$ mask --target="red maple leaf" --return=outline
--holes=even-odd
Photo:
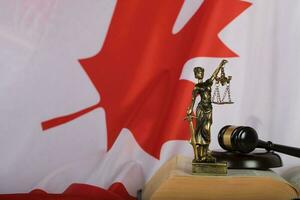
[[[102,50],[95,56],[79,61],[83,67],[101,96],[101,101],[95,105],[70,115],[60,117],[43,122],[42,126],[44,130],[60,125],[80,116],[98,107],[103,107],[106,111],[108,150],[112,147],[122,128],[130,129],[139,145],[148,153],[159,159],[161,146],[168,140],[185,140],[189,138],[188,124],[184,120],[186,110],[190,101],[193,84],[189,81],[179,80],[184,63],[188,60],[195,57],[233,57],[238,56],[225,46],[218,37],[218,33],[235,18],[251,5],[249,3],[236,0],[206,0],[181,31],[176,34],[172,34],[172,28],[183,4],[183,0],[153,0],[149,1],[131,0],[123,1],[119,0],[117,4]]]

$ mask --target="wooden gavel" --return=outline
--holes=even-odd
[[[300,148],[286,146],[278,144],[275,144],[269,141],[266,142],[258,139],[258,137],[257,133],[253,128],[245,126],[235,126],[227,125],[229,126],[224,126],[219,132],[218,137],[218,141],[221,147],[226,150],[231,151],[237,151],[241,153],[248,153],[252,151],[256,148],[263,148],[269,151],[271,150],[289,155],[297,157],[300,157]]]

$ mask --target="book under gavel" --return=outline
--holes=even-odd
[[[256,131],[250,127],[243,127],[225,126],[220,130],[218,138],[220,146],[226,150],[222,152],[213,151],[212,155],[221,161],[226,161],[229,169],[227,175],[215,175],[210,176],[192,175],[192,158],[178,155],[167,161],[160,168],[146,184],[140,193],[144,200],[177,199],[217,199],[236,200],[243,199],[247,200],[258,199],[274,199],[278,200],[285,199],[292,199],[298,197],[299,193],[291,184],[287,183],[284,179],[274,172],[267,169],[283,166],[279,155],[272,151],[276,151],[299,157],[300,153],[300,149],[271,143],[259,140]],[[258,152],[251,152],[257,148],[264,148],[268,151]]]

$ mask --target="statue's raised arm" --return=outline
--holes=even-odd
[[[211,82],[215,80],[218,74],[222,67],[224,67],[224,66],[228,61],[224,59],[220,62],[220,63],[218,67],[217,66],[217,70],[216,68],[215,70],[210,78],[210,80]]]

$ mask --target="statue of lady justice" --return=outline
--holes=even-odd
[[[218,74],[222,68],[222,72],[224,72],[224,66],[227,62],[227,60],[222,60],[218,67],[214,71],[210,78],[203,82],[204,74],[204,69],[201,67],[195,67],[194,72],[195,78],[198,79],[198,83],[195,84],[192,94],[192,100],[186,114],[186,117],[190,123],[190,127],[192,135],[191,139],[191,143],[193,147],[194,153],[194,158],[193,163],[215,163],[216,159],[212,156],[209,150],[209,145],[211,141],[212,110],[211,88],[215,80],[222,83],[222,85],[227,81],[228,84],[231,78],[231,77],[228,78],[224,76],[218,77]],[[196,117],[192,116],[195,100],[198,95],[200,95],[201,99],[196,109]],[[193,125],[192,118],[196,118],[195,130]]]

